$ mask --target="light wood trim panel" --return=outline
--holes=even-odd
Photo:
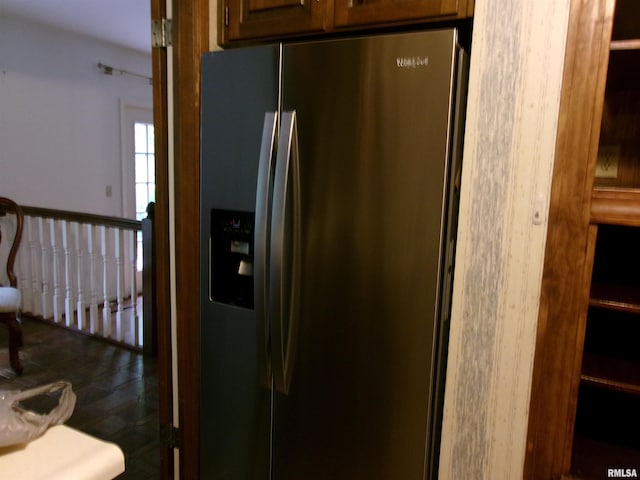
[[[439,479],[521,479],[526,448],[527,418],[547,223],[547,208],[551,184],[569,10],[569,2],[562,0],[548,0],[544,2],[477,0],[475,6],[467,116],[462,173],[459,223],[441,449]]]

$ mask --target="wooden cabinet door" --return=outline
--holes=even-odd
[[[379,23],[402,22],[421,20],[439,19],[443,17],[452,18],[464,18],[472,14],[473,0],[335,0],[334,22],[336,27],[343,27],[355,25],[362,25]]]
[[[327,0],[220,0],[221,8],[222,23],[220,43],[224,44],[229,41],[262,38],[276,37],[323,30]]]

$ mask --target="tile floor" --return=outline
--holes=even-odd
[[[67,425],[99,438],[118,444],[125,454],[126,472],[117,479],[151,480],[159,478],[158,391],[156,360],[133,351],[77,333],[39,321],[25,318],[23,322],[24,344],[19,354],[25,370],[21,376],[16,376],[9,366],[6,328],[0,324],[0,390],[25,389],[62,379],[70,380],[77,397],[76,407]],[[26,407],[36,410],[49,408],[38,404],[38,399]]]

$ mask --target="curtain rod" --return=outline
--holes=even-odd
[[[113,75],[114,72],[122,75],[126,75],[135,77],[147,80],[151,86],[152,82],[152,78],[144,75],[132,72],[122,69],[115,68],[111,66],[98,62],[97,67],[106,75]]]

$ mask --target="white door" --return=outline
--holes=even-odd
[[[155,162],[153,113],[152,109],[121,103],[122,155],[123,217],[133,219],[140,219],[146,217],[145,213],[148,202],[155,200]]]

